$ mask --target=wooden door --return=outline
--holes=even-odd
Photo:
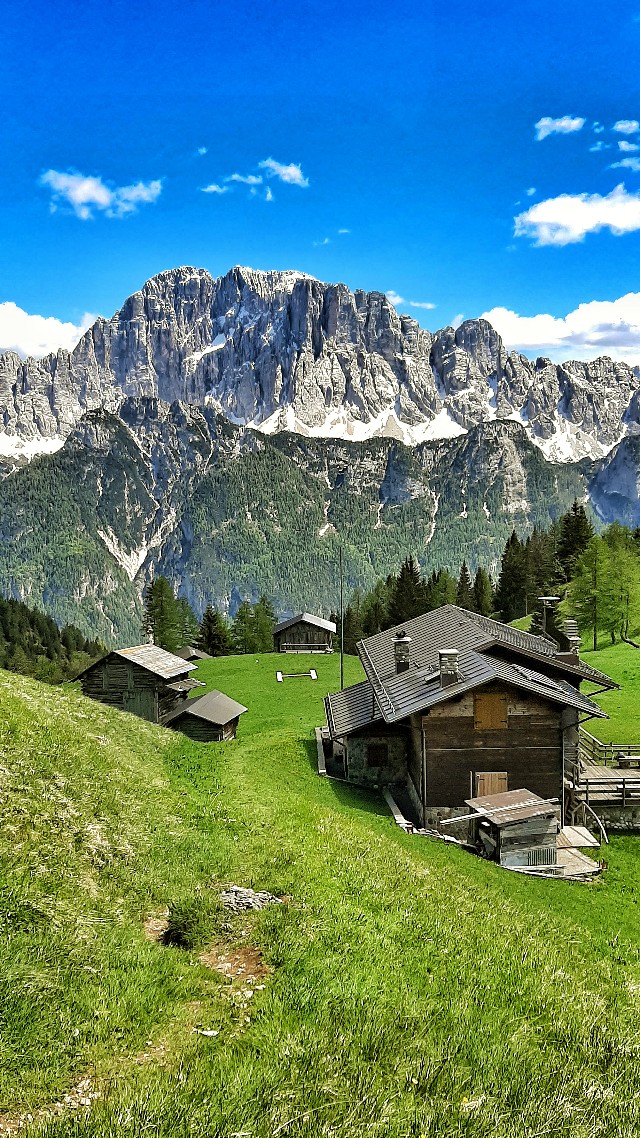
[[[508,772],[474,772],[473,781],[473,797],[481,797],[504,792],[508,790]]]

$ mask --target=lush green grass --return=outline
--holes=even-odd
[[[581,654],[583,659],[608,675],[620,685],[620,689],[603,693],[597,697],[597,703],[611,716],[608,721],[594,720],[585,727],[604,742],[631,743],[640,742],[640,651],[625,643],[620,643],[594,652],[583,648]]]
[[[292,671],[317,666],[320,680],[274,681],[281,657],[237,657],[205,663],[198,674],[250,707],[234,743],[201,745],[56,689],[0,673],[4,951],[0,955],[2,1098],[6,1107],[47,1101],[93,1070],[104,1094],[87,1116],[65,1116],[43,1128],[52,1135],[265,1136],[514,1136],[635,1136],[640,1128],[637,1082],[640,974],[640,866],[635,839],[615,839],[607,853],[610,870],[591,888],[518,877],[447,846],[401,833],[378,798],[317,778],[312,726],[322,720],[321,695],[337,686],[338,658],[288,657]],[[216,925],[230,943],[254,942],[273,970],[250,999],[198,962],[197,953],[145,940],[143,916],[169,907],[189,913],[226,881],[289,895],[290,903]],[[133,1061],[151,1048],[166,1047],[151,1063]],[[358,661],[348,660],[347,683],[360,678]],[[215,1038],[193,1034],[193,1027],[217,1030]]]

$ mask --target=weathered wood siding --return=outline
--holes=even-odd
[[[469,693],[434,708],[422,718],[426,759],[426,783],[424,801],[427,806],[461,806],[474,793],[473,774],[486,771],[507,772],[509,789],[527,788],[544,798],[562,796],[562,754],[561,707],[536,696],[500,684],[491,684],[476,693]],[[486,728],[487,718],[493,714],[486,695],[495,695],[495,728]],[[506,727],[500,725],[500,705],[505,709]]]
[[[275,650],[280,652],[293,651],[322,651],[332,646],[332,635],[330,631],[319,628],[306,622],[300,622],[274,635],[274,644]]]
[[[83,694],[118,709],[128,711],[152,722],[160,722],[181,703],[185,696],[170,690],[162,679],[133,662],[111,654],[97,663],[80,677]]]

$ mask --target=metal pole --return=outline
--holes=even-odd
[[[343,555],[342,546],[340,546],[339,551],[340,598],[340,690],[342,691],[344,687],[344,618],[343,595]]]

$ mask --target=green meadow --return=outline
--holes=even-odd
[[[322,696],[340,683],[338,657],[287,657],[291,672],[316,667],[319,679],[275,680],[282,656],[245,656],[206,661],[196,675],[249,706],[234,743],[201,744],[84,699],[75,687],[56,688],[0,672],[0,769],[2,872],[0,895],[0,1134],[31,1113],[33,1134],[194,1138],[481,1136],[506,1138],[635,1136],[640,1130],[637,1068],[640,1060],[640,838],[614,837],[605,853],[608,871],[589,886],[519,877],[449,846],[400,832],[379,797],[318,778],[313,727],[323,721]],[[236,915],[218,909],[218,893],[228,883],[268,890],[286,900],[259,912]],[[634,649],[620,646],[584,657],[637,689]],[[611,731],[640,738],[631,690],[607,694]],[[192,947],[163,944],[147,934],[169,909],[176,922],[191,920]],[[263,966],[231,977],[211,966],[218,957],[259,960]],[[346,659],[346,683],[362,678],[358,660]],[[77,1086],[91,1086],[90,1107],[73,1099]],[[37,1113],[62,1102],[56,1118]]]

